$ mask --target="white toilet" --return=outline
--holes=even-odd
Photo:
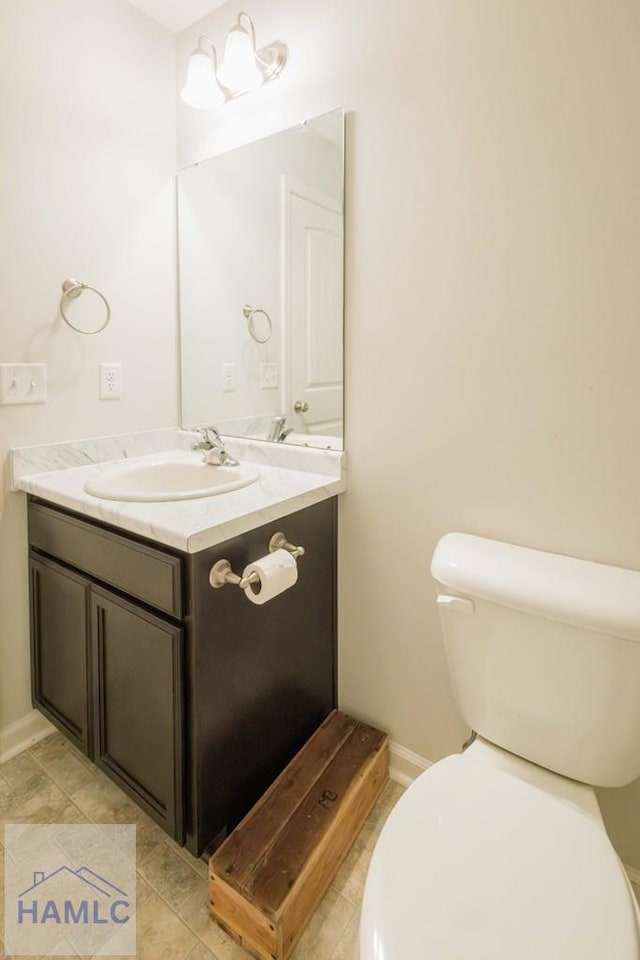
[[[389,816],[375,848],[365,888],[357,956],[367,960],[640,960],[640,915],[629,881],[605,831],[593,787],[626,785],[640,775],[640,573],[456,533],[441,538],[432,559],[432,576],[448,591],[437,597],[455,695],[465,720],[479,735],[467,751],[436,763],[410,786]]]

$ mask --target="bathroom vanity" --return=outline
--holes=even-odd
[[[278,472],[290,483],[314,484],[313,474],[261,464],[261,480],[252,488],[185,504],[109,504],[81,492],[87,475],[110,466],[79,467],[23,478],[18,485],[29,494],[28,511],[33,701],[35,706],[166,831],[197,856],[218,846],[336,704],[336,496],[344,481],[316,475],[314,492],[278,500],[269,490]],[[262,605],[251,603],[236,584],[213,588],[209,579],[212,565],[225,558],[235,572],[268,553],[269,540],[277,531],[304,548],[295,585]],[[177,532],[180,517],[190,517],[192,534],[179,549],[166,529],[170,516]],[[149,527],[154,515],[161,533],[144,536],[120,525]],[[211,511],[235,517],[211,526]],[[261,509],[247,513],[247,504],[263,499]],[[199,539],[192,533],[200,523]]]
[[[180,306],[181,412],[183,423],[201,425],[200,443],[174,429],[14,450],[11,457],[12,489],[27,493],[33,704],[172,836],[197,856],[219,844],[336,705],[336,495],[346,490],[343,436],[343,341],[344,113],[336,110],[180,171],[178,177]],[[235,582],[210,583],[212,567],[224,560],[235,575],[268,554],[275,533],[305,550],[297,560],[297,582],[263,604],[252,603]],[[213,421],[220,427],[237,473],[221,460],[201,462]],[[152,474],[167,485],[157,497],[145,486]],[[232,236],[219,225],[237,221],[246,227]]]

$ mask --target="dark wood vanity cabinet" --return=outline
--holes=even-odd
[[[327,500],[193,555],[165,548],[30,497],[29,517],[33,704],[178,841],[197,856],[215,847],[242,817],[336,704],[336,499]],[[267,552],[270,537],[278,530],[305,549],[295,586],[263,605],[253,605],[235,585],[214,589],[209,585],[209,571],[216,560],[227,558],[236,572]]]
[[[32,671],[33,703],[70,739],[177,840],[184,834],[183,797],[183,691],[184,627],[177,621],[182,612],[182,560],[46,504],[31,500],[29,507]]]

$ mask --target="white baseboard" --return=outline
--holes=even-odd
[[[49,723],[39,711],[33,709],[29,714],[0,731],[0,764],[4,763],[55,731],[53,725]]]
[[[389,775],[392,780],[407,787],[423,772],[432,765],[430,761],[396,742],[390,740],[390,756]]]

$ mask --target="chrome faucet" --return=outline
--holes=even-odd
[[[268,432],[267,439],[272,442],[281,442],[285,440],[288,435],[292,432],[293,428],[285,429],[286,421],[286,415],[280,415],[272,418]]]
[[[191,449],[197,451],[202,451],[203,455],[203,462],[215,466],[220,466],[224,465],[235,466],[239,463],[236,459],[229,455],[224,447],[224,443],[217,429],[213,426],[196,428],[193,432],[199,435],[201,439],[191,445]]]

